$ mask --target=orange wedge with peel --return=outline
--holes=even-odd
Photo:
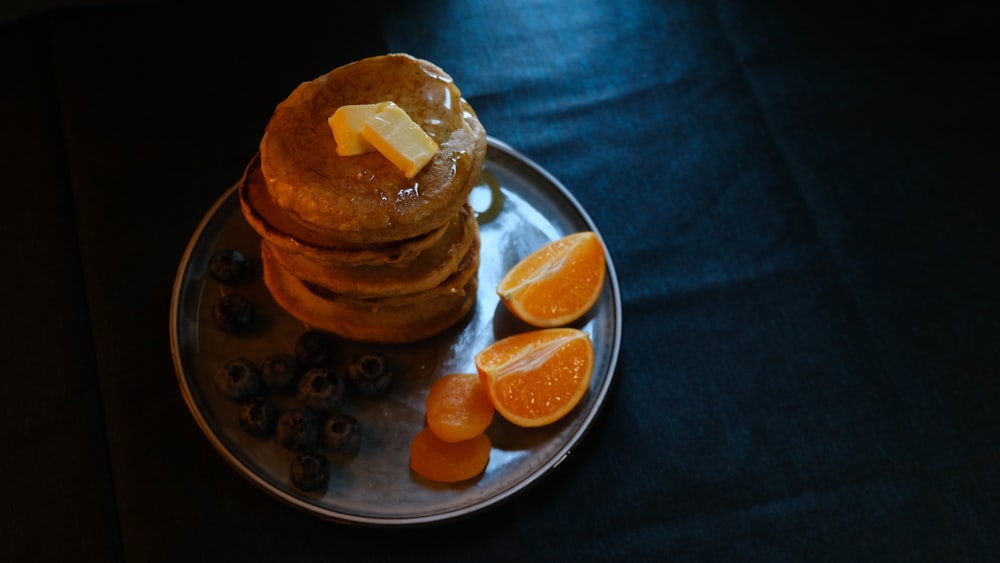
[[[536,327],[555,327],[569,324],[586,314],[597,300],[603,288],[606,271],[605,249],[598,235],[591,230],[571,234],[550,242],[535,250],[507,271],[496,286],[496,291],[502,302],[515,316]]]
[[[481,383],[497,412],[507,420],[521,427],[537,427],[553,423],[567,415],[577,405],[587,392],[593,371],[594,357],[593,345],[589,335],[579,329],[564,327],[542,329],[516,334],[494,342],[475,355],[475,362]]]

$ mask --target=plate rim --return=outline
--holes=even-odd
[[[567,459],[591,429],[596,418],[603,412],[610,389],[617,377],[623,330],[621,289],[612,257],[602,234],[583,206],[561,181],[537,163],[510,145],[492,136],[487,136],[488,148],[486,163],[490,160],[489,151],[497,151],[538,175],[566,200],[584,223],[601,239],[605,251],[606,275],[613,312],[613,337],[609,350],[607,371],[601,386],[597,390],[592,407],[584,415],[577,430],[572,433],[550,458],[521,480],[503,488],[501,493],[456,509],[427,515],[392,517],[380,517],[347,513],[323,507],[275,487],[243,462],[219,436],[202,411],[195,392],[191,389],[181,356],[178,320],[187,271],[202,236],[218,215],[221,208],[230,203],[238,186],[237,182],[221,194],[203,215],[185,247],[175,277],[171,295],[169,326],[171,352],[175,375],[184,401],[202,433],[214,448],[237,473],[273,497],[308,514],[339,523],[387,528],[400,527],[416,527],[440,524],[466,518],[502,504],[540,482]]]

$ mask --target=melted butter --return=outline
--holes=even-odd
[[[436,72],[427,66],[421,65],[421,69],[424,73],[433,78],[441,82],[446,83],[452,83],[451,79],[445,75],[440,74]]]
[[[444,94],[443,99],[441,102],[443,107],[449,110],[453,109],[452,108],[452,87],[444,88]]]
[[[456,181],[467,182],[476,176],[471,156],[463,153],[472,132],[467,122],[473,120],[475,115],[461,95],[460,89],[446,73],[432,65],[401,63],[394,57],[376,57],[365,63],[332,71],[322,82],[309,83],[279,105],[281,120],[272,120],[273,128],[265,139],[291,139],[295,141],[283,144],[269,143],[270,154],[282,157],[272,159],[280,165],[294,161],[294,167],[278,167],[288,185],[304,186],[297,193],[305,192],[322,207],[342,208],[370,201],[373,212],[388,212],[391,216],[385,223],[395,223],[403,213],[413,213],[425,203],[432,209],[439,186],[447,186]],[[439,146],[439,151],[421,171],[420,186],[411,190],[417,178],[406,179],[399,169],[376,151],[342,159],[333,159],[336,144],[327,124],[321,129],[316,125],[317,115],[327,117],[343,105],[372,103],[393,99]],[[318,223],[326,219],[318,213],[302,219]]]
[[[414,200],[420,197],[419,184],[415,183],[413,186],[407,187],[399,190],[396,199],[396,203],[405,203],[403,202]]]
[[[462,123],[466,118],[464,110],[459,110],[461,95],[458,89],[451,80],[431,71],[431,70],[423,66],[422,71],[435,80],[422,84],[418,91],[410,93],[418,100],[414,107],[436,107],[440,111],[432,112],[421,112],[420,119],[422,125],[428,133],[437,140],[442,141],[437,135],[454,129]],[[401,105],[409,105],[405,99],[397,100]]]
[[[483,225],[495,219],[503,209],[504,199],[499,180],[485,167],[481,172],[478,181],[473,187],[470,201],[479,224]],[[482,201],[488,197],[488,204]]]

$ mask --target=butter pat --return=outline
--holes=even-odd
[[[339,108],[327,120],[335,138],[337,154],[341,156],[351,156],[374,151],[375,147],[361,134],[364,124],[387,104],[387,102],[373,104],[346,105]]]
[[[437,143],[416,123],[408,115],[402,108],[392,102],[386,102],[372,115],[367,118],[361,129],[361,136],[401,170],[407,178],[412,178],[430,161],[439,149]]]

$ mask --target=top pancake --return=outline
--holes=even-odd
[[[363,59],[337,68],[296,88],[274,111],[260,143],[261,168],[273,202],[295,220],[350,245],[381,243],[416,237],[447,223],[464,203],[482,168],[487,146],[485,130],[449,75],[432,63],[404,54],[392,54]],[[378,151],[347,157],[338,156],[327,118],[343,105],[376,103],[393,100],[441,147],[431,161],[410,180]]]

